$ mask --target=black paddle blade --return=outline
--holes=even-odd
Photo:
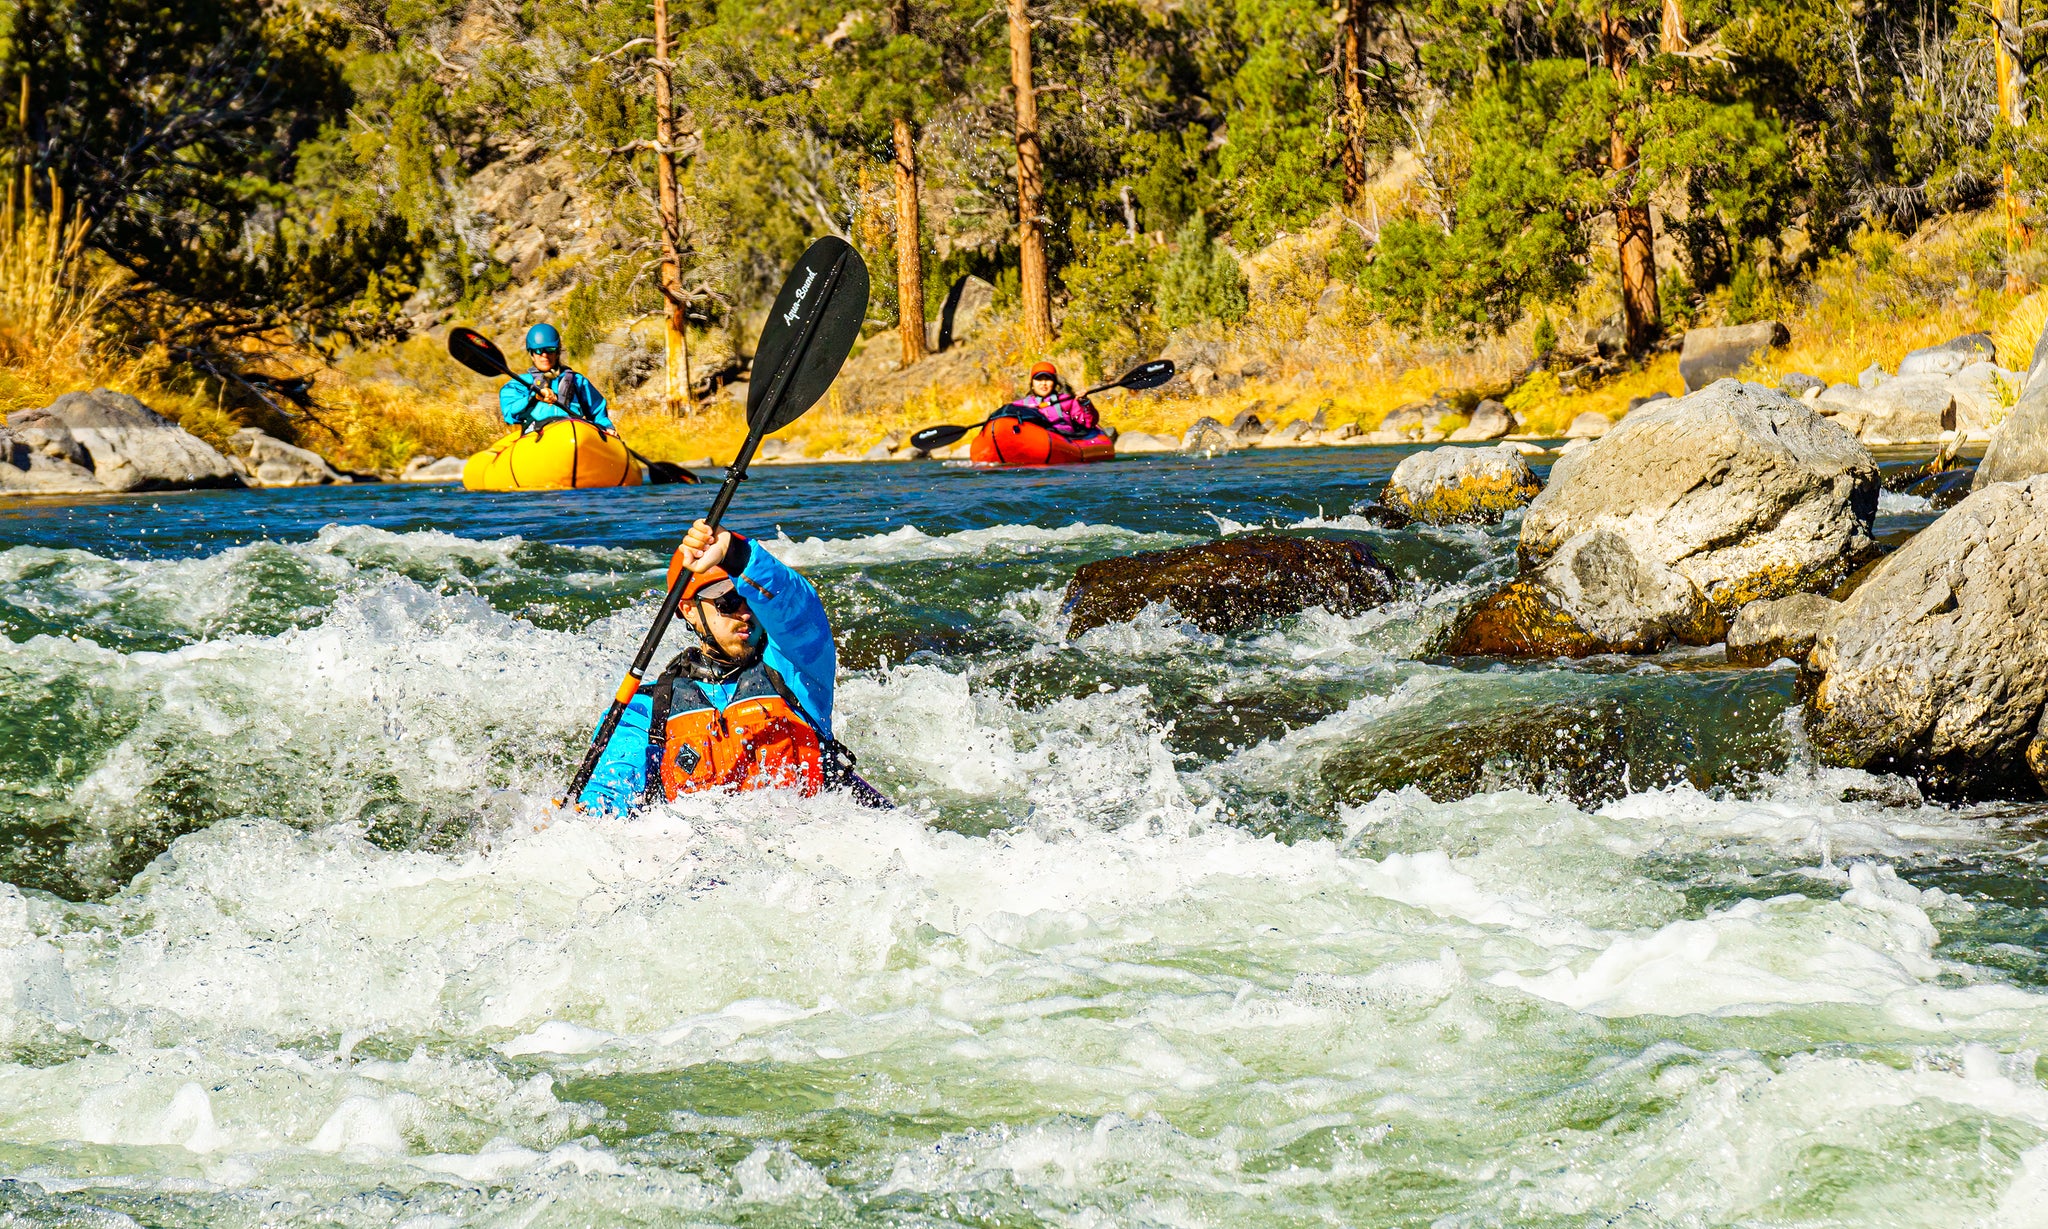
[[[675,463],[660,461],[648,462],[650,483],[654,485],[681,484],[697,484],[700,480],[694,473]]]
[[[447,341],[450,356],[469,369],[483,375],[495,377],[510,376],[511,372],[505,357],[492,341],[480,333],[467,327],[458,326],[450,330]]]
[[[832,383],[857,337],[868,306],[869,274],[859,254],[846,241],[827,236],[814,242],[794,267],[775,300],[754,356],[748,406],[749,430],[764,435],[789,424],[808,410]]]
[[[1174,377],[1176,370],[1173,360],[1161,359],[1149,362],[1131,370],[1118,382],[1118,386],[1131,390],[1145,390],[1163,385]]]
[[[910,444],[914,450],[926,452],[953,444],[980,425],[976,424],[970,426],[942,425],[924,429],[912,434]]]

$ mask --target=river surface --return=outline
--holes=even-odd
[[[875,814],[833,797],[700,797],[621,821],[559,815],[548,806],[652,614],[668,549],[711,487],[521,496],[391,487],[0,504],[0,1223],[111,1226],[1435,1226],[1440,1228],[2048,1225],[2048,934],[2039,808],[1928,806],[1904,783],[1813,766],[1804,750],[1792,667],[1729,669],[1717,648],[1639,659],[1506,666],[1430,655],[1458,604],[1512,572],[1515,527],[1377,530],[1358,516],[1402,453],[1355,448],[1002,473],[927,465],[759,469],[730,520],[818,582],[840,633],[839,733],[900,809]],[[1080,562],[1262,528],[1362,537],[1405,578],[1400,601],[1359,618],[1312,611],[1249,635],[1215,637],[1159,611],[1068,639],[1059,595]],[[1933,519],[1924,500],[1887,495],[1879,529],[1896,537]]]

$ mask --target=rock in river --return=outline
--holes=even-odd
[[[1237,631],[1317,605],[1343,615],[1355,615],[1390,601],[1397,589],[1393,572],[1360,542],[1261,533],[1235,536],[1192,546],[1096,561],[1081,566],[1067,589],[1063,609],[1071,615],[1070,634],[1076,635],[1103,624],[1127,621],[1153,603],[1166,603],[1203,630],[1220,633]]]
[[[1734,665],[1763,666],[1780,659],[1805,662],[1829,618],[1839,609],[1839,604],[1827,597],[1810,593],[1801,593],[1747,604],[1737,615],[1727,631],[1726,658]]]
[[[133,397],[104,389],[66,394],[45,408],[19,410],[7,417],[7,426],[17,439],[32,438],[47,456],[52,449],[68,453],[73,443],[86,459],[72,462],[90,470],[96,490],[114,492],[243,485],[225,456]]]
[[[1685,397],[1649,406],[1626,418],[1610,434],[1553,467],[1550,484],[1529,507],[1519,536],[1523,576],[1476,607],[1450,641],[1448,652],[1513,657],[1652,651],[1673,643],[1710,643],[1725,631],[1725,619],[1753,600],[1830,588],[1874,550],[1871,535],[1879,488],[1877,466],[1862,445],[1809,407],[1774,390],[1725,379]]]
[[[232,443],[239,455],[230,461],[241,461],[237,468],[249,485],[263,488],[309,486],[350,483],[353,479],[336,471],[318,454],[289,444],[255,428],[243,428],[235,433]]]
[[[1444,447],[1410,455],[1399,463],[1381,496],[1381,502],[1417,520],[1433,524],[1464,522],[1491,523],[1532,500],[1541,490],[1541,484],[1519,451],[1511,447],[1474,448]]]
[[[1967,795],[2033,795],[2048,789],[2048,744],[2040,725],[2048,697],[2048,622],[2040,615],[2048,600],[2048,474],[2017,483],[2000,483],[1974,493],[1882,562],[1825,626],[1808,664],[1818,678],[1808,701],[1808,732],[1819,755],[1834,764],[1911,774],[1939,793]]]

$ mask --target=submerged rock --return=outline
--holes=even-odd
[[[1097,626],[1130,620],[1151,604],[1166,603],[1203,630],[1219,633],[1239,631],[1316,605],[1347,616],[1362,613],[1393,599],[1398,588],[1393,572],[1360,542],[1262,533],[1234,536],[1198,545],[1096,561],[1080,567],[1066,591],[1063,608],[1071,617],[1070,634],[1077,635]]]
[[[1725,380],[1683,398],[1656,404],[1628,417],[1610,435],[1555,464],[1549,485],[1528,508],[1520,536],[1523,577],[1478,605],[1449,640],[1448,652],[1512,657],[1653,651],[1673,643],[1710,643],[1724,632],[1726,618],[1754,600],[1827,589],[1849,574],[1875,548],[1870,534],[1879,490],[1877,467],[1866,449],[1807,405],[1765,388]]]
[[[1726,640],[1726,656],[1733,665],[1764,666],[1782,658],[1804,663],[1828,620],[1839,610],[1840,604],[1819,594],[1801,593],[1781,598],[1753,602],[1742,608],[1730,625]]]
[[[1832,764],[1912,775],[1938,793],[1963,796],[2034,795],[2048,789],[2048,744],[2040,725],[2048,697],[2048,621],[2040,616],[2048,597],[2048,474],[2001,484],[1974,493],[1887,558],[1848,598],[1820,636],[1809,663],[1817,678],[1808,702],[1808,732],[1818,753]]]
[[[109,492],[239,486],[242,482],[225,456],[133,397],[104,389],[63,395],[46,408],[20,410],[8,416],[7,425],[17,436],[28,435],[53,443],[67,438],[82,448],[98,489]]]
[[[1382,493],[1381,502],[1414,519],[1437,525],[1461,522],[1491,523],[1532,501],[1543,487],[1518,449],[1497,447],[1480,449],[1444,447],[1411,455],[1400,462]]]

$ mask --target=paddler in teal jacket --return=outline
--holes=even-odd
[[[543,323],[533,326],[526,335],[525,346],[533,365],[522,379],[513,379],[500,388],[501,415],[507,424],[526,429],[564,418],[573,418],[592,423],[608,434],[616,434],[604,396],[583,376],[561,364],[561,336],[551,324]]]
[[[693,525],[670,565],[669,584],[685,569],[690,573],[678,612],[697,635],[700,643],[679,655],[632,699],[578,803],[585,809],[620,815],[645,802],[711,789],[794,788],[807,795],[829,788],[849,788],[863,805],[888,806],[886,800],[852,772],[852,756],[831,736],[837,652],[828,616],[811,582],[742,536],[721,530],[714,535],[702,520]]]

